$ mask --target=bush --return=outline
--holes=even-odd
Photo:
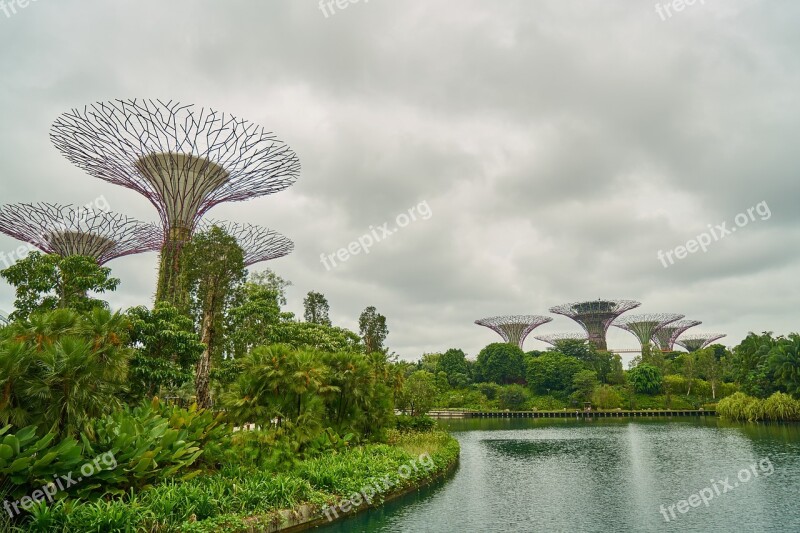
[[[567,405],[565,402],[557,398],[550,396],[534,396],[529,400],[529,405],[533,410],[552,411],[564,409]]]
[[[401,431],[419,431],[423,432],[430,431],[436,426],[436,421],[430,417],[426,416],[419,416],[397,415],[395,421],[395,428]]]
[[[615,388],[607,384],[599,387],[595,390],[592,396],[592,402],[598,409],[614,409],[619,408],[622,404],[622,398]]]
[[[503,387],[499,390],[498,397],[500,409],[519,410],[523,408],[528,398],[528,393],[525,387],[518,385],[509,385]]]

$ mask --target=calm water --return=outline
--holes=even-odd
[[[733,425],[710,419],[670,421],[617,419],[588,421],[513,419],[476,419],[445,422],[462,445],[460,467],[453,477],[430,488],[337,523],[315,530],[322,532],[484,532],[773,531],[800,532],[800,426]],[[704,489],[712,494],[708,506],[690,507],[684,515],[674,506],[672,519],[668,508]],[[740,471],[754,465],[758,476],[739,477]],[[663,504],[670,522],[659,511]]]

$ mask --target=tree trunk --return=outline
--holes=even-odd
[[[205,345],[204,350],[196,366],[195,384],[197,401],[198,406],[202,408],[211,408],[211,402],[209,382],[209,378],[211,354],[211,346],[213,323],[213,318],[210,310],[205,310],[202,325],[201,340]]]

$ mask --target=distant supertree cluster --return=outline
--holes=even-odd
[[[476,320],[475,324],[481,325],[493,330],[501,336],[505,342],[518,345],[521,349],[525,339],[532,330],[543,324],[552,321],[552,318],[539,315],[508,315],[504,316],[497,316]]]
[[[678,320],[667,324],[657,330],[654,334],[652,338],[657,347],[663,351],[673,351],[674,347],[675,341],[681,334],[691,328],[701,324],[702,322],[698,320],[690,320]]]
[[[689,352],[693,352],[706,347],[715,341],[726,336],[726,334],[710,333],[700,333],[696,334],[685,335],[676,339],[675,343],[686,349]]]
[[[46,253],[64,256],[80,255],[92,257],[101,265],[115,258],[160,249],[163,234],[158,226],[139,222],[126,216],[105,211],[72,206],[47,203],[8,204],[0,208],[0,231],[19,240],[29,243]]]
[[[651,344],[651,340],[656,333],[664,326],[677,320],[684,318],[684,315],[672,313],[652,313],[650,314],[642,314],[626,315],[619,318],[612,325],[629,332],[635,336],[643,349]]]
[[[293,251],[294,243],[288,238],[273,230],[258,225],[221,221],[202,221],[199,230],[204,231],[214,226],[219,227],[227,233],[235,238],[239,246],[243,249],[245,266],[249,266],[257,263],[274,259],[285,256]]]
[[[64,113],[54,123],[51,129],[51,141],[66,158],[91,175],[138,192],[154,205],[162,221],[164,235],[156,299],[180,303],[186,296],[180,277],[183,247],[191,237],[201,218],[211,207],[223,202],[240,201],[281,191],[293,184],[298,177],[300,166],[298,156],[272,133],[259,126],[228,114],[171,101],[135,100],[101,102]]]
[[[550,308],[550,312],[566,316],[578,322],[587,333],[589,341],[599,350],[607,350],[606,333],[611,324],[623,313],[641,305],[639,301],[619,299],[598,299],[564,304]]]
[[[565,333],[556,333],[539,335],[533,337],[536,339],[555,346],[558,342],[572,340],[580,340],[584,341],[588,339],[587,333],[573,332],[567,332]]]

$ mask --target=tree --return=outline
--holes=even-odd
[[[304,318],[306,322],[330,326],[331,322],[329,318],[329,305],[327,300],[323,294],[313,291],[309,291],[304,301]]]
[[[31,252],[27,257],[18,261],[13,265],[1,271],[0,275],[15,287],[16,293],[15,305],[16,311],[11,314],[11,320],[26,319],[33,313],[68,308],[83,312],[106,307],[105,302],[89,297],[88,292],[102,293],[116,290],[120,279],[110,277],[111,269],[99,266],[93,258],[82,256],[72,256],[62,257],[54,254],[46,255],[39,252]]]
[[[226,351],[228,357],[237,358],[244,357],[254,346],[270,344],[269,334],[270,328],[279,324],[281,317],[281,311],[279,303],[281,296],[274,287],[265,284],[253,282],[251,276],[250,281],[246,282],[237,292],[235,299],[226,315],[225,329]]]
[[[0,344],[0,422],[20,426],[37,425],[41,431],[74,436],[88,427],[92,420],[121,407],[120,395],[125,389],[128,360],[131,352],[126,346],[127,321],[124,316],[104,309],[95,309],[83,315],[67,308],[33,315],[30,319],[13,322],[6,330]]]
[[[663,381],[661,370],[655,366],[648,363],[642,363],[627,372],[627,377],[636,392],[647,394],[657,394],[661,389]]]
[[[348,351],[365,352],[364,347],[359,336],[352,331],[342,328],[304,322],[292,322],[280,322],[267,328],[266,337],[273,343],[284,343],[299,348],[306,347],[329,352]]]
[[[501,387],[497,394],[499,404],[502,409],[517,410],[521,409],[528,399],[528,393],[526,388],[518,384],[513,384]]]
[[[205,348],[193,327],[193,321],[168,302],[157,302],[152,310],[142,307],[131,308],[127,314],[131,325],[130,342],[135,351],[130,363],[129,381],[131,398],[133,402],[165,393],[170,394],[185,383],[191,382],[195,365]]]
[[[518,346],[507,343],[492,343],[483,348],[477,357],[475,369],[480,381],[489,381],[499,384],[524,383],[525,371],[525,354]]]
[[[221,334],[224,330],[223,321],[225,313],[234,302],[237,290],[246,278],[243,252],[236,239],[217,226],[213,226],[206,231],[195,234],[184,250],[184,279],[187,286],[192,308],[200,333],[201,342],[206,346],[198,361],[195,373],[195,386],[198,406],[205,408],[211,407],[209,375],[211,366],[212,353],[219,353],[224,342]]]
[[[462,350],[450,348],[438,358],[438,370],[446,373],[449,384],[453,387],[458,388],[464,387],[470,383],[470,370],[468,361],[466,359],[466,355]]]
[[[385,317],[377,312],[375,307],[369,306],[361,314],[359,320],[359,329],[365,345],[367,353],[379,351],[383,350],[383,343],[388,334],[388,330]]]
[[[556,351],[548,351],[537,357],[531,358],[527,364],[527,378],[528,386],[537,394],[547,394],[552,392],[564,396],[568,394],[572,386],[574,375],[581,371],[583,366],[579,360]]]
[[[263,271],[250,274],[248,281],[249,283],[261,286],[271,290],[275,293],[279,305],[284,306],[287,304],[285,293],[287,288],[292,285],[292,282],[284,279],[268,268]]]
[[[605,384],[598,387],[594,392],[592,396],[592,403],[599,409],[614,409],[620,407],[622,402],[622,399],[618,392],[610,385]]]
[[[800,396],[800,335],[793,333],[786,338],[780,337],[771,351],[768,361],[772,372],[775,378],[775,384],[784,391],[797,397]]]
[[[771,332],[763,332],[760,336],[751,332],[739,345],[733,348],[732,361],[732,371],[734,379],[740,384],[742,391],[746,394],[760,398],[765,398],[771,395],[776,390],[769,359],[776,342]]]
[[[414,372],[406,379],[401,393],[397,403],[399,408],[404,410],[406,409],[410,410],[412,416],[418,416],[426,414],[434,405],[438,392],[435,381],[435,376],[429,372],[423,370],[419,370]]]
[[[579,402],[584,402],[589,401],[593,394],[599,383],[597,379],[597,372],[590,370],[582,370],[573,375],[572,386],[573,392],[571,396],[575,400]]]
[[[698,374],[698,354],[696,353],[682,353],[676,360],[681,366],[681,373],[687,384],[687,390],[686,395],[690,396],[692,386]],[[712,390],[714,388],[712,384]]]

